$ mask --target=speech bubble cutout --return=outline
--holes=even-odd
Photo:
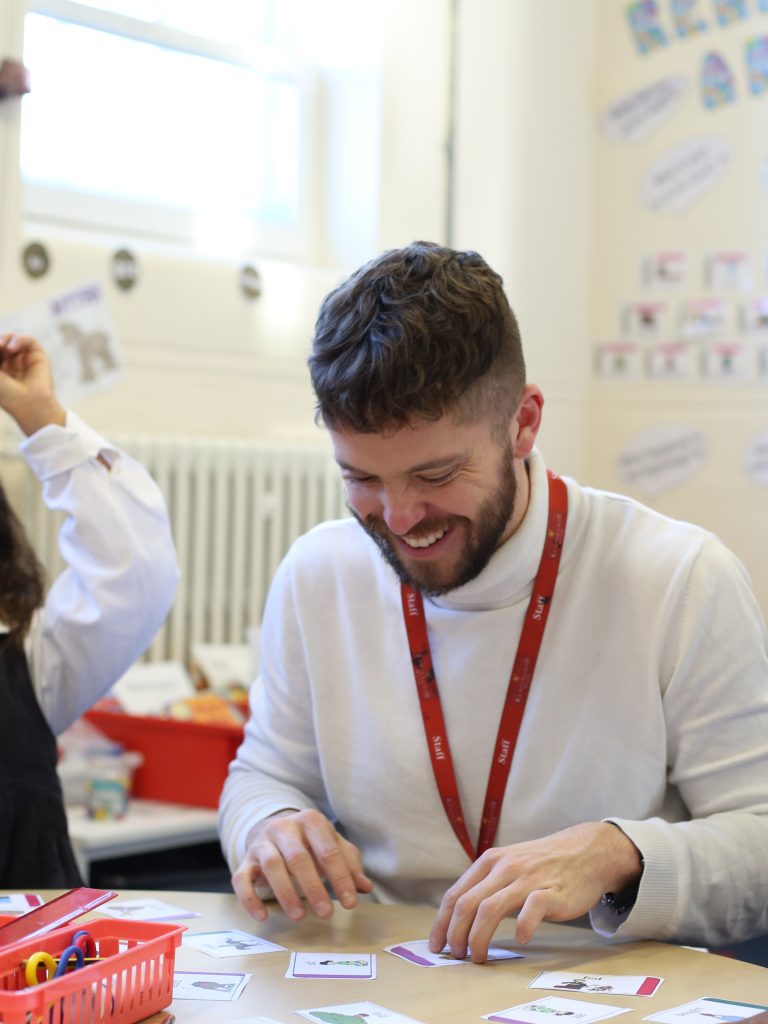
[[[627,444],[619,455],[616,464],[616,470],[623,483],[633,491],[654,498],[679,486],[697,474],[706,462],[709,447],[707,439],[703,433],[691,427],[683,425],[665,425],[648,429],[637,435]]]
[[[731,147],[722,137],[701,137],[689,140],[664,153],[648,171],[642,186],[642,200],[653,212],[683,212],[717,186],[727,171],[731,158]]]
[[[687,90],[689,83],[687,78],[680,76],[671,76],[628,94],[605,109],[602,118],[602,128],[604,136],[613,141],[638,141],[647,137],[669,117],[680,104]]]
[[[745,457],[745,468],[747,475],[760,485],[768,487],[768,432],[763,432],[752,439],[747,447]]]

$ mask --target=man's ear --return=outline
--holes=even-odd
[[[512,429],[512,438],[515,458],[525,459],[529,457],[533,449],[542,420],[542,412],[544,401],[543,395],[538,386],[531,384],[525,386],[518,408],[513,418]]]

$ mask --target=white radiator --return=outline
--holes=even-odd
[[[327,449],[261,443],[239,440],[168,436],[110,435],[109,440],[138,459],[157,481],[167,501],[182,574],[176,601],[165,625],[150,646],[148,660],[188,660],[192,642],[245,644],[247,627],[259,624],[269,584],[279,562],[294,539],[316,523],[347,514],[338,469]],[[40,495],[40,487],[17,452],[5,443],[0,451],[3,463],[2,480],[51,579],[62,567],[56,540],[60,518],[44,508]]]

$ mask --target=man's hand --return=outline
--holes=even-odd
[[[484,962],[494,932],[505,917],[517,912],[516,942],[526,944],[543,920],[562,922],[573,920],[590,911],[606,891],[619,892],[641,876],[642,861],[638,850],[622,831],[610,823],[592,822],[573,826],[543,839],[487,850],[445,894],[430,935],[430,950],[441,951],[447,943],[455,957],[464,958],[469,948],[473,962]]]
[[[14,334],[0,334],[0,406],[12,416],[25,434],[30,435],[48,424],[64,425],[67,415],[55,395],[49,358],[42,346],[32,337]]]
[[[266,906],[255,890],[255,886],[268,886],[284,911],[293,920],[301,920],[306,912],[301,897],[305,897],[312,911],[320,918],[329,918],[334,910],[324,883],[326,880],[343,907],[350,909],[356,905],[358,892],[369,893],[373,885],[363,872],[360,853],[355,846],[339,834],[327,818],[316,810],[282,811],[258,824],[248,834],[246,856],[231,878],[235,894],[248,912],[259,920],[265,920],[267,916]]]

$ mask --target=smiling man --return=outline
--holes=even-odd
[[[262,627],[262,685],[253,688],[252,714],[221,798],[220,826],[237,896],[261,920],[273,896],[293,919],[333,914],[331,895],[350,908],[362,892],[388,902],[431,902],[437,909],[430,947],[482,961],[499,922],[515,913],[517,941],[527,943],[542,920],[588,919],[601,934],[719,945],[768,931],[768,666],[765,629],[744,569],[714,536],[692,525],[671,520],[627,498],[585,488],[548,470],[535,444],[544,405],[540,389],[527,382],[519,332],[499,277],[477,254],[417,242],[371,261],[326,298],[319,313],[310,365],[320,418],[329,431],[353,517],[319,526],[295,543],[273,580]]]

